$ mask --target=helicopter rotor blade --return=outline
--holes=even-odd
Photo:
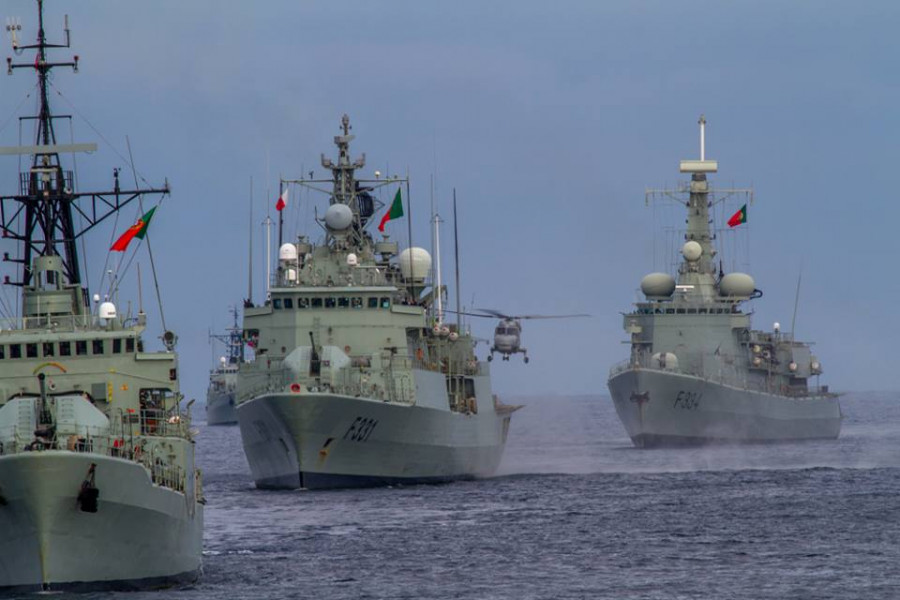
[[[512,316],[493,309],[482,308],[478,308],[474,309],[491,316],[504,319],[516,318]]]
[[[575,318],[589,317],[592,315],[583,313],[577,314],[548,315],[526,315],[514,316],[511,318],[520,319],[552,319]]]
[[[459,311],[447,310],[445,309],[444,313],[456,314],[480,318],[489,318],[491,319],[498,318],[498,316],[493,314],[486,314],[476,313],[464,311]],[[502,318],[507,318],[505,317],[499,317]]]

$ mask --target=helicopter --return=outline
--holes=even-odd
[[[586,314],[546,315],[509,315],[497,310],[487,309],[478,309],[479,313],[464,312],[459,314],[483,318],[499,318],[500,320],[494,331],[494,340],[487,360],[492,361],[495,353],[501,354],[503,361],[508,361],[513,354],[520,353],[524,355],[524,363],[528,364],[529,360],[527,349],[521,346],[522,320],[533,319],[552,319],[590,317]]]

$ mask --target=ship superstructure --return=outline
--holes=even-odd
[[[745,302],[762,295],[750,274],[735,272],[723,274],[710,227],[710,206],[734,190],[712,190],[706,176],[717,171],[718,162],[705,159],[705,119],[701,118],[701,159],[681,161],[680,171],[691,176],[690,182],[676,190],[665,190],[665,195],[678,198],[687,210],[687,227],[676,279],[667,273],[651,273],[642,279],[641,290],[647,300],[637,303],[634,310],[624,316],[624,329],[630,336],[630,358],[612,368],[608,384],[618,414],[635,446],[643,447],[720,442],[755,442],[838,437],[842,418],[837,396],[817,383],[823,367],[808,344],[795,340],[792,332],[783,332],[777,324],[772,332],[751,329],[750,314],[741,309]]]
[[[239,365],[244,362],[245,345],[242,336],[242,330],[238,321],[238,312],[236,308],[232,312],[234,320],[233,326],[223,335],[219,334],[210,335],[210,339],[224,344],[226,348],[226,354],[220,357],[218,366],[211,370],[206,402],[206,411],[207,425],[229,425],[238,423],[235,408],[235,398]]]
[[[444,288],[430,283],[431,255],[421,247],[402,250],[386,235],[377,242],[366,228],[379,205],[376,189],[399,190],[404,179],[359,179],[356,172],[365,166],[365,156],[351,161],[349,118],[343,116],[342,134],[335,137],[338,160],[322,157],[322,166],[331,173],[331,179],[285,181],[314,188],[328,184],[329,206],[319,224],[324,228],[324,242],[314,245],[304,238],[281,245],[275,282],[264,305],[244,308],[244,336],[255,350],[255,360],[240,365],[237,413],[246,455],[258,487],[321,488],[440,481],[492,475],[500,462],[513,408],[502,404],[491,393],[489,366],[474,355],[475,340],[456,323],[445,322],[436,306]]]
[[[42,2],[38,0],[39,29],[36,44],[18,45],[19,22],[8,21],[16,55],[26,54],[25,62],[8,61],[9,71],[32,68],[38,76],[39,115],[23,118],[36,126],[34,146],[0,148],[0,154],[31,155],[33,163],[19,178],[18,194],[0,196],[0,224],[5,244],[18,243],[17,252],[4,252],[4,259],[20,265],[21,280],[3,283],[21,288],[21,314],[4,318],[0,337],[0,589],[40,590],[153,587],[196,578],[201,568],[203,498],[187,413],[182,409],[174,333],[164,333],[165,351],[149,351],[144,344],[146,313],[124,314],[109,299],[92,303],[83,280],[77,241],[95,226],[126,206],[137,207],[142,198],[168,194],[168,185],[150,189],[122,188],[116,171],[111,191],[81,192],[75,189],[73,174],[62,167],[60,154],[94,150],[95,144],[61,144],[57,142],[49,100],[49,76],[53,68],[78,66],[78,61],[51,62],[49,50],[69,47],[67,25],[65,45],[46,42]]]

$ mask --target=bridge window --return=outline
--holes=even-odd
[[[367,298],[367,304],[368,308],[378,308],[379,304],[378,299],[377,297],[371,297]]]
[[[389,309],[391,306],[391,302],[389,297],[382,297],[380,301],[381,307],[383,309]]]
[[[350,302],[348,297],[339,297],[337,300],[337,304],[338,308],[348,308],[349,306],[349,302]]]
[[[323,299],[321,298],[315,297],[311,299],[311,308],[315,309],[318,308],[322,308],[323,304]]]
[[[10,354],[10,358],[17,359],[22,357],[22,350],[20,344],[12,344],[9,346]]]
[[[75,345],[76,355],[87,355],[87,344],[86,340],[76,340]]]
[[[112,348],[112,352],[115,354],[120,354],[122,351],[122,343],[121,345],[122,340],[118,338],[114,338],[113,341]]]
[[[301,298],[297,298],[297,308],[300,309],[305,309],[309,308],[309,299],[304,297],[299,297]]]
[[[359,309],[362,308],[363,304],[363,299],[360,297],[354,297],[352,298],[351,299],[351,307],[355,309]]]
[[[71,342],[67,341],[60,341],[59,344],[59,356],[71,356]]]
[[[134,342],[134,338],[126,338],[126,352],[129,353],[133,353],[134,351],[135,346]]]
[[[324,306],[326,309],[335,308],[336,304],[336,299],[333,297],[326,297],[324,300]]]
[[[38,355],[38,349],[36,343],[30,343],[26,345],[26,357],[31,358],[36,358]]]
[[[276,309],[281,309],[282,307],[282,300],[280,299],[274,299],[272,300],[273,308]]]
[[[92,340],[92,354],[96,355],[100,355],[104,353],[104,340]]]
[[[5,357],[5,346],[1,345],[0,346],[0,360],[4,359]]]
[[[51,342],[44,342],[42,347],[44,357],[54,357],[54,344]]]
[[[293,309],[293,299],[291,298],[285,298],[283,302],[284,302],[284,308],[287,309]]]

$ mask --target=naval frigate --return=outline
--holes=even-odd
[[[837,395],[817,383],[823,367],[808,345],[794,339],[793,333],[781,331],[777,323],[772,332],[751,329],[750,314],[741,309],[744,303],[762,295],[750,274],[735,272],[724,274],[721,264],[716,268],[716,251],[710,225],[710,208],[718,201],[740,190],[713,190],[706,175],[717,172],[718,162],[705,159],[705,118],[700,119],[700,160],[681,161],[680,172],[690,175],[691,181],[675,190],[662,190],[663,195],[676,198],[687,209],[687,226],[676,278],[667,273],[652,273],[643,278],[640,286],[646,301],[636,303],[634,311],[624,315],[624,329],[630,336],[631,357],[611,369],[608,385],[619,418],[636,447],[649,447],[726,442],[730,443],[837,438],[842,418]],[[743,221],[737,214],[732,223]]]
[[[21,289],[21,312],[4,315],[0,337],[0,590],[36,591],[152,588],[196,578],[201,569],[203,498],[187,411],[182,411],[174,333],[163,333],[164,351],[150,351],[144,347],[145,312],[118,311],[114,302],[94,296],[94,307],[82,274],[77,244],[85,233],[126,207],[137,209],[143,198],[161,198],[168,194],[168,185],[144,189],[122,185],[115,169],[112,190],[96,192],[77,192],[72,171],[65,169],[59,157],[67,153],[96,150],[96,144],[58,144],[49,101],[51,70],[62,67],[77,68],[79,60],[52,62],[49,50],[69,47],[68,23],[64,44],[51,44],[45,39],[42,1],[38,0],[39,29],[36,44],[18,45],[19,23],[8,21],[16,55],[35,53],[20,64],[9,59],[9,70],[34,69],[37,74],[38,116],[22,118],[36,126],[35,145],[0,148],[0,154],[32,156],[31,166],[18,177],[18,194],[0,196],[0,225],[4,239],[18,242],[18,251],[3,255],[16,266],[20,281],[4,281]],[[141,219],[127,234],[147,233]]]
[[[377,242],[367,228],[380,204],[376,190],[396,191],[389,217],[402,213],[401,187],[409,181],[397,178],[360,179],[355,173],[365,165],[365,156],[351,160],[349,118],[344,114],[341,134],[333,138],[339,152],[336,162],[322,155],[321,165],[330,172],[330,179],[284,180],[281,184],[325,188],[330,204],[320,221],[325,240],[314,245],[305,237],[280,245],[277,273],[264,305],[245,307],[243,325],[245,338],[254,349],[255,359],[239,365],[237,414],[245,452],[256,484],[260,488],[327,488],[444,481],[490,476],[498,467],[507,437],[511,414],[516,407],[503,404],[492,394],[489,365],[474,355],[475,339],[457,323],[444,322],[439,307],[445,287],[431,282],[432,260],[426,249],[412,247],[402,250],[385,234]]]
[[[244,342],[242,338],[242,330],[239,325],[237,308],[232,310],[234,325],[224,334],[212,334],[209,339],[218,341],[226,346],[226,355],[220,357],[218,366],[211,371],[206,402],[206,413],[207,425],[232,425],[237,423],[237,418],[235,410],[235,395],[239,365],[244,362]]]

